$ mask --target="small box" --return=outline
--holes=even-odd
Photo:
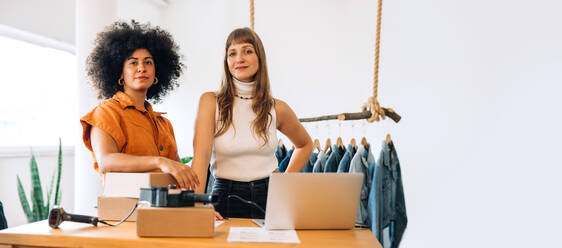
[[[130,197],[139,198],[140,194],[140,188],[149,188],[153,186],[167,186],[171,184],[177,185],[176,181],[169,173],[105,173],[103,194],[102,195],[106,197]]]
[[[138,202],[139,198],[127,197],[109,197],[100,196],[98,199],[98,219],[103,220],[120,221],[128,215],[137,202]],[[136,221],[138,209],[126,220],[129,221]]]
[[[215,217],[213,205],[197,205],[193,207],[145,207],[138,209],[137,218],[137,235],[141,237],[214,237],[214,221]]]

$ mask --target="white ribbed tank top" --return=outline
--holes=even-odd
[[[251,125],[256,116],[252,109],[252,99],[243,99],[235,96],[233,104],[233,120],[232,124],[225,133],[220,136],[214,138],[210,170],[214,177],[245,182],[266,178],[277,168],[278,163],[275,152],[277,146],[276,115],[274,106],[271,111],[272,121],[268,130],[269,142],[263,147],[263,140],[257,135],[254,132]],[[245,83],[232,78],[238,95],[244,97],[252,97],[255,82]],[[217,105],[215,119],[215,125],[218,129],[218,105]]]

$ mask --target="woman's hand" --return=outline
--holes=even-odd
[[[162,157],[161,156],[158,163],[158,167],[164,172],[169,173],[175,178],[178,183],[180,188],[189,189],[193,189],[200,184],[199,180],[197,176],[190,166]]]

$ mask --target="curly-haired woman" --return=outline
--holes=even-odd
[[[173,129],[170,121],[163,117],[163,113],[153,111],[148,99],[158,103],[165,94],[172,90],[178,85],[177,80],[182,72],[183,65],[180,60],[179,48],[168,32],[157,27],[132,21],[131,23],[123,22],[116,22],[98,34],[94,49],[87,59],[87,71],[93,85],[98,91],[98,98],[105,99],[80,120],[83,128],[83,140],[87,148],[93,153],[94,167],[100,174],[107,172],[138,172],[161,171],[170,173],[182,188],[195,188],[199,183],[197,176],[190,167],[182,164],[178,155]]]

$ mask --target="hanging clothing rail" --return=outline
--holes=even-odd
[[[343,113],[335,115],[328,115],[316,117],[306,118],[300,118],[299,121],[302,122],[314,122],[328,120],[335,120],[333,119],[342,120],[354,120],[369,119],[372,115],[372,111],[364,110],[366,111],[351,113]],[[382,108],[386,116],[388,117],[397,123],[401,120],[401,116],[392,109],[390,108]]]

